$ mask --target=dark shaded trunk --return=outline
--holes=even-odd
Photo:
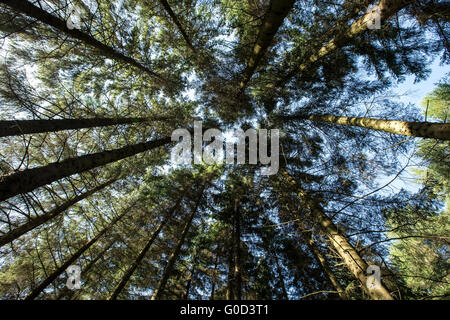
[[[226,300],[234,300],[234,289],[233,291],[234,283],[234,268],[235,270],[234,263],[234,245],[233,236],[229,242],[229,248],[227,258],[228,269],[227,284],[226,296]],[[234,229],[232,226],[232,233]]]
[[[217,271],[218,259],[218,255],[217,253],[214,263],[214,267],[213,271],[212,280],[211,291],[210,300],[214,300],[215,298],[215,289],[217,278]]]
[[[159,147],[171,142],[171,138],[169,137],[159,139],[125,147],[118,149],[105,151],[81,156],[64,160],[60,162],[52,163],[45,166],[24,170],[0,177],[0,202],[18,194],[25,193],[33,190],[44,185],[49,184],[60,179],[79,173],[110,163],[126,158],[133,155]]]
[[[235,300],[242,300],[242,274],[241,267],[242,269],[241,258],[241,216],[239,199],[235,199],[233,214],[234,220],[234,236],[233,234],[234,242],[234,273],[233,277],[234,281],[233,285],[234,295]]]
[[[403,121],[386,120],[370,118],[356,117],[344,117],[328,115],[311,115],[305,116],[282,117],[285,119],[292,119],[309,120],[351,126],[356,126],[401,135],[418,137],[439,139],[442,140],[450,140],[450,124],[448,123],[409,122]]]
[[[32,230],[59,215],[73,205],[82,200],[101,190],[117,181],[117,179],[112,179],[80,195],[75,197],[68,201],[58,206],[52,210],[42,215],[36,217],[24,224],[12,230],[5,234],[0,237],[0,247],[17,239],[24,234]]]
[[[158,79],[166,81],[161,76],[130,57],[126,56],[115,49],[102,43],[88,34],[76,29],[70,30],[67,26],[67,22],[51,14],[28,1],[24,0],[0,0],[0,3],[2,3],[14,10],[29,17],[33,18],[45,24],[49,25],[73,38],[81,41],[97,49],[101,55],[108,57],[112,59],[132,65],[152,76]]]
[[[157,287],[152,295],[151,300],[156,300],[160,299],[162,293],[167,283],[167,281],[172,272],[174,265],[178,258],[181,248],[184,243],[187,234],[190,229],[192,222],[200,204],[203,194],[205,188],[205,184],[201,190],[200,195],[196,202],[195,206],[190,214],[181,234],[179,239],[168,260],[168,263],[159,282]]]
[[[115,218],[103,229],[93,238],[79,249],[67,260],[58,268],[43,281],[26,296],[24,300],[33,300],[43,292],[43,290],[55,280],[71,265],[84,253],[93,245],[108,231],[121,219],[128,213],[129,208],[128,210],[124,210],[124,212]]]
[[[285,18],[293,7],[295,0],[271,0],[268,11],[266,14],[265,18],[259,31],[257,39],[253,49],[252,55],[244,72],[242,81],[240,85],[241,89],[245,88],[253,75],[258,65],[272,42],[275,35],[282,24]]]
[[[24,134],[31,134],[60,131],[65,130],[71,130],[88,128],[109,126],[116,125],[148,122],[153,121],[164,121],[169,119],[165,117],[161,117],[157,118],[101,118],[79,119],[59,119],[37,120],[16,120],[0,121],[0,137],[23,135]]]
[[[281,266],[280,265],[278,257],[275,251],[274,250],[272,254],[273,254],[276,266],[280,284],[282,290],[283,298],[283,299],[288,300],[288,296],[285,284],[285,282]]]
[[[169,4],[166,0],[158,0],[158,1],[163,7],[171,18],[177,27],[179,31],[182,35],[190,49],[196,54],[196,50],[187,34],[184,29],[181,23],[171,8]]]
[[[392,296],[383,284],[371,290],[367,287],[367,279],[366,272],[368,265],[346,238],[338,229],[328,216],[324,212],[322,207],[303,190],[299,187],[294,179],[289,175],[287,171],[283,169],[281,172],[285,177],[287,182],[291,185],[297,187],[298,191],[298,197],[302,200],[309,210],[311,218],[319,225],[320,229],[329,239],[331,244],[338,253],[349,270],[359,282],[364,291],[374,300],[393,300]]]
[[[82,278],[86,275],[99,259],[101,259],[104,255],[113,245],[116,241],[114,240],[107,246],[103,249],[101,251],[93,260],[89,262],[87,266],[81,271],[81,278]],[[56,300],[60,300],[64,297],[68,297],[67,298],[66,300],[70,300],[78,291],[73,290],[69,289],[66,285],[61,290],[61,291],[56,298]]]
[[[188,300],[189,295],[191,286],[192,284],[193,279],[195,276],[195,264],[194,264],[191,269],[189,275],[187,279],[186,285],[185,292],[183,299],[186,300]]]
[[[179,207],[181,201],[181,197],[176,204],[168,213],[164,219],[153,233],[150,238],[145,247],[143,248],[134,262],[127,270],[121,280],[116,287],[111,295],[107,300],[116,300],[118,296],[123,289],[124,288],[136,269],[143,259],[162,229],[170,219]]]

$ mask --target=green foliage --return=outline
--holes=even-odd
[[[448,20],[440,14],[444,1],[419,1],[407,6],[384,21],[381,30],[366,30],[343,42],[352,24],[363,16],[374,1],[295,1],[244,90],[239,86],[266,16],[275,0],[168,0],[175,19],[160,1],[136,0],[114,1],[73,0],[82,9],[81,39],[53,26],[0,4],[0,53],[0,120],[119,118],[149,118],[139,123],[0,137],[0,176],[7,176],[71,158],[81,160],[83,155],[109,151],[171,135],[176,128],[192,128],[194,120],[202,120],[204,125],[225,130],[238,128],[280,129],[280,173],[269,177],[260,175],[261,165],[199,164],[176,167],[170,163],[170,144],[55,181],[30,192],[16,195],[0,204],[0,238],[115,177],[117,181],[67,208],[61,214],[36,227],[0,248],[0,299],[22,299],[55,271],[60,271],[55,281],[39,294],[39,299],[107,299],[170,211],[174,210],[120,293],[119,299],[149,299],[159,286],[163,274],[169,274],[161,297],[168,299],[225,299],[236,292],[244,299],[338,299],[335,289],[315,254],[310,250],[305,232],[311,233],[333,274],[351,299],[364,299],[368,296],[332,246],[318,223],[306,195],[329,216],[365,260],[382,265],[384,273],[392,270],[392,288],[409,299],[448,295],[449,176],[449,141],[418,140],[416,156],[424,162],[416,171],[425,188],[418,195],[391,192],[381,184],[388,176],[402,172],[402,164],[414,145],[396,136],[367,130],[298,120],[282,120],[282,116],[320,114],[375,116],[388,119],[415,120],[421,113],[390,98],[390,88],[410,75],[420,81],[427,77],[432,60],[442,54],[442,62],[448,62]],[[67,273],[60,267],[115,217],[125,212],[125,216],[73,263],[82,266],[82,289],[73,293],[66,288]],[[448,122],[449,84],[445,80],[424,101],[429,121]],[[64,22],[67,18],[67,0],[39,1],[41,8]],[[329,54],[311,63],[330,39],[337,45]],[[185,227],[189,227],[182,244],[179,239]],[[447,201],[447,209],[442,210],[441,201]]]

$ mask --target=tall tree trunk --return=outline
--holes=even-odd
[[[285,77],[276,84],[275,87],[280,87],[296,74],[308,71],[312,64],[342,47],[349,44],[352,40],[364,32],[368,30],[368,22],[373,20],[373,14],[369,12],[363,16],[346,29],[340,32],[332,39],[314,53],[309,56],[305,61],[293,70]],[[380,13],[380,18],[382,22],[390,18],[403,8],[412,3],[418,0],[382,0],[372,9],[376,10],[378,9]]]
[[[134,262],[127,270],[121,280],[116,287],[111,295],[107,300],[116,300],[118,296],[123,289],[124,288],[136,269],[143,259],[153,243],[158,236],[162,229],[170,219],[173,215],[174,212],[178,209],[181,202],[181,197],[167,214],[163,221],[159,225],[152,235],[144,248],[143,248]]]
[[[312,219],[317,222],[321,230],[329,239],[331,244],[338,253],[349,270],[360,283],[364,291],[374,300],[393,300],[393,297],[382,283],[373,289],[369,289],[367,286],[367,279],[366,272],[368,265],[353,247],[342,233],[338,229],[328,216],[324,212],[322,207],[303,190],[298,186],[296,182],[288,173],[284,168],[281,172],[292,186],[296,186],[298,190],[298,197],[303,200],[305,204],[308,208]]]
[[[218,260],[218,255],[217,253],[215,259],[214,263],[214,267],[213,271],[212,280],[211,291],[210,300],[214,300],[215,298],[215,289],[217,278],[217,273],[216,275],[217,270]]]
[[[185,291],[183,299],[186,300],[188,300],[189,295],[191,286],[192,284],[193,279],[195,276],[195,263],[193,263],[193,264],[188,277],[187,279]]]
[[[0,237],[0,247],[17,239],[24,234],[28,232],[50,220],[62,213],[70,207],[76,203],[86,198],[110,185],[117,181],[117,179],[111,179],[90,190],[63,203],[47,213],[36,217],[24,224],[12,230],[5,234]]]
[[[332,285],[338,293],[339,297],[344,300],[348,299],[345,293],[345,291],[337,280],[324,256],[322,254],[316,244],[310,232],[305,232],[299,225],[299,229],[306,238],[306,243],[308,247],[313,254]]]
[[[114,239],[110,244],[103,249],[101,251],[93,260],[89,262],[87,266],[81,271],[81,278],[83,278],[90,270],[96,263],[99,259],[101,259],[104,255],[113,245],[116,241]],[[64,286],[61,290],[61,291],[58,295],[55,300],[60,300],[64,297],[67,297],[67,300],[71,300],[71,298],[79,291],[71,290],[66,286]]]
[[[108,231],[121,219],[128,213],[129,209],[128,210],[124,210],[124,212],[115,218],[103,229],[93,238],[79,249],[67,260],[58,268],[43,281],[25,297],[25,300],[32,300],[36,298],[43,290],[55,280],[71,265],[85,252],[93,245]]]
[[[286,119],[292,118],[297,119],[304,119],[323,122],[332,123],[349,126],[356,126],[376,130],[388,132],[401,135],[427,138],[431,138],[443,140],[450,140],[450,123],[439,123],[417,122],[395,121],[370,118],[354,117],[343,117],[328,115],[311,115],[303,117],[301,116],[288,117],[282,117]]]
[[[279,28],[282,25],[283,21],[293,7],[295,0],[271,0],[270,3],[269,8],[258,34],[256,42],[253,49],[252,55],[244,72],[242,81],[240,85],[241,89],[244,89],[250,80],[262,58],[266,52]]]
[[[234,277],[233,275],[234,283],[233,287],[234,293],[234,300],[242,300],[242,273],[241,268],[242,270],[241,255],[241,223],[240,202],[239,197],[235,199],[233,214],[234,220],[234,236],[233,234],[234,242]]]
[[[184,227],[181,235],[174,249],[169,257],[167,266],[166,267],[156,289],[155,290],[150,300],[158,300],[160,297],[164,289],[168,279],[172,272],[173,268],[181,250],[182,245],[183,245],[187,234],[190,229],[192,222],[200,204],[203,194],[206,185],[203,185],[201,190],[200,195],[196,202],[195,206],[190,214],[186,223]]]
[[[280,284],[281,286],[283,297],[286,300],[288,300],[288,296],[285,284],[284,275],[283,277],[282,269],[280,265],[278,257],[275,251],[275,249],[272,253],[272,254],[274,257],[275,262],[279,279]]]
[[[15,136],[25,134],[30,134],[61,131],[64,130],[69,130],[108,126],[124,124],[141,123],[151,121],[163,121],[169,119],[166,117],[149,117],[147,118],[101,118],[79,119],[59,119],[37,120],[16,120],[0,121],[0,137]]]
[[[234,268],[235,270],[234,263],[235,263],[234,258],[234,244],[233,237],[228,241],[229,243],[229,248],[227,258],[228,269],[227,284],[226,296],[226,300],[234,300],[234,289],[233,291],[234,283]],[[231,232],[235,231],[233,226],[232,225],[232,229]]]
[[[34,190],[34,189],[71,175],[89,170],[103,165],[117,161],[142,152],[150,150],[169,143],[172,139],[169,137],[159,139],[125,147],[118,149],[105,151],[81,156],[64,160],[60,162],[52,163],[45,166],[24,170],[0,177],[0,201],[4,200],[21,193],[25,193]]]
[[[73,38],[81,41],[97,49],[102,55],[113,59],[122,62],[132,65],[152,76],[160,80],[166,81],[162,76],[154,72],[132,58],[124,55],[115,49],[102,43],[88,34],[76,29],[70,30],[67,26],[67,22],[51,14],[28,1],[24,0],[0,0],[0,2],[15,10],[16,11],[43,23],[49,25]]]
[[[158,0],[160,4],[161,4],[173,21],[182,35],[190,49],[196,54],[196,50],[187,34],[184,29],[181,23],[171,8],[169,4],[166,0]]]

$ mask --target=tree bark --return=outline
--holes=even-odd
[[[308,57],[304,62],[290,72],[274,86],[278,88],[282,86],[297,73],[307,72],[313,63],[314,63],[333,52],[344,46],[349,44],[352,40],[364,32],[368,30],[368,23],[374,15],[371,13],[367,13],[346,29],[338,34],[319,49]],[[381,22],[387,20],[403,8],[418,0],[381,0],[373,9],[380,9],[380,16]]]
[[[30,134],[61,131],[63,130],[86,129],[84,128],[100,127],[116,125],[137,123],[141,123],[149,121],[163,121],[169,119],[165,117],[160,117],[158,118],[101,118],[79,119],[60,119],[38,120],[16,120],[0,121],[0,137],[15,136],[26,134]]]
[[[393,297],[382,283],[373,289],[369,289],[367,286],[367,279],[366,272],[368,265],[362,258],[336,226],[324,212],[322,207],[314,199],[310,198],[306,192],[299,187],[294,179],[289,175],[287,171],[283,169],[282,173],[290,184],[298,188],[298,197],[303,200],[310,212],[311,218],[317,222],[321,230],[329,239],[331,244],[336,250],[346,266],[349,270],[359,282],[364,291],[367,292],[371,299],[378,300],[393,300]]]
[[[280,284],[281,286],[283,297],[286,300],[288,300],[288,296],[286,288],[285,283],[284,277],[282,273],[282,269],[279,263],[279,260],[275,251],[275,249],[272,253],[275,261],[276,266]]]
[[[152,76],[160,80],[166,81],[162,76],[154,72],[132,58],[124,55],[113,48],[102,43],[88,34],[76,29],[70,30],[67,26],[67,22],[51,14],[26,0],[0,0],[0,2],[6,5],[12,9],[18,12],[50,26],[68,35],[73,38],[81,41],[99,50],[102,55],[113,59],[122,62],[132,65]]]
[[[234,248],[234,244],[233,237],[229,242],[229,248],[227,257],[228,271],[227,285],[226,296],[226,300],[234,300],[234,292],[233,288],[234,284],[234,268],[235,270],[234,263],[234,254],[233,256]],[[234,229],[233,227],[232,231],[232,233]]]
[[[189,295],[191,286],[192,284],[193,278],[195,275],[195,265],[194,263],[190,271],[186,284],[185,293],[183,298],[184,300],[188,300]]]
[[[173,21],[189,47],[196,54],[196,50],[187,34],[179,20],[171,8],[169,4],[166,0],[158,0],[160,4],[161,4]]]
[[[241,260],[241,218],[239,198],[235,199],[233,214],[234,220],[234,232],[233,236],[234,240],[234,271],[233,280],[234,300],[242,300],[242,276],[241,267],[242,269]]]
[[[293,7],[295,0],[271,0],[268,11],[260,29],[256,42],[254,46],[252,55],[244,72],[243,78],[240,84],[241,89],[244,89],[250,80],[262,58],[266,52],[279,28],[282,25],[283,21]]]
[[[110,185],[117,181],[117,179],[111,179],[90,190],[63,203],[47,213],[36,217],[24,224],[12,230],[5,234],[0,237],[0,247],[17,239],[24,234],[43,224],[57,216],[62,213],[70,207],[76,203],[86,198]]]
[[[128,213],[129,209],[128,210],[124,210],[124,212],[115,218],[103,229],[93,238],[79,249],[67,260],[58,268],[43,281],[25,297],[25,300],[32,300],[36,298],[43,290],[55,280],[71,265],[85,252],[93,245],[108,231],[121,219]]]
[[[214,267],[213,271],[212,280],[211,291],[210,300],[215,300],[215,289],[217,278],[217,271],[218,259],[218,255],[217,253],[215,259],[214,263]]]
[[[4,200],[19,194],[28,192],[44,185],[49,184],[57,180],[101,166],[110,163],[126,158],[133,155],[159,147],[171,142],[171,137],[164,137],[164,138],[124,147],[119,149],[105,151],[67,159],[60,162],[52,163],[45,166],[24,170],[0,177],[0,201]]]
[[[322,254],[316,244],[312,236],[309,232],[305,233],[301,227],[300,230],[306,238],[306,243],[308,247],[313,254],[332,285],[338,293],[339,297],[344,300],[348,299],[345,293],[345,291],[337,280],[324,256]]]
[[[164,219],[153,233],[150,238],[145,247],[143,248],[134,262],[127,270],[121,280],[116,287],[111,295],[107,300],[116,300],[118,296],[123,289],[124,288],[136,269],[143,259],[162,229],[170,219],[175,211],[177,210],[181,202],[181,197],[177,202],[175,206],[174,205]]]
[[[93,260],[89,262],[87,266],[81,271],[81,278],[86,275],[99,259],[101,259],[104,255],[113,245],[116,241],[114,239],[110,244],[103,249]],[[65,296],[67,296],[67,300],[71,300],[71,298],[78,292],[74,290],[70,290],[67,286],[64,286],[61,290],[61,291],[56,298],[56,300],[60,300]]]
[[[150,300],[156,300],[160,299],[162,293],[167,283],[167,281],[170,275],[181,250],[181,248],[184,243],[187,234],[190,229],[193,220],[201,201],[205,187],[203,184],[200,195],[191,214],[190,214],[186,223],[184,227],[181,235],[174,249],[169,257],[167,266],[166,267],[156,289],[155,290]]]
[[[450,123],[411,122],[401,121],[386,120],[370,118],[354,117],[343,117],[328,115],[310,115],[302,117],[300,116],[292,118],[299,119],[305,119],[315,121],[339,124],[349,126],[355,126],[392,133],[401,135],[418,137],[439,139],[442,140],[450,140]],[[284,119],[288,119],[291,117],[287,117]]]

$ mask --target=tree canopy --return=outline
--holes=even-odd
[[[247,0],[134,0],[112,1],[82,0],[0,0],[0,299],[149,299],[235,300],[362,299],[448,299],[450,295],[449,252],[450,230],[450,123],[450,75],[446,75],[422,101],[421,106],[405,103],[394,87],[412,76],[417,84],[428,79],[433,61],[449,66],[450,4],[442,0]],[[177,128],[193,134],[201,121],[203,134],[214,128],[224,132],[255,129],[255,140],[242,138],[246,163],[210,162],[206,157],[192,163],[175,164],[171,155],[177,142],[170,138]],[[275,174],[265,174],[267,159],[278,159]],[[218,138],[193,140],[206,151]],[[79,266],[79,286],[74,289],[70,269]],[[371,286],[373,267],[380,269],[380,281]],[[257,139],[258,153],[254,164],[250,156]],[[267,136],[268,153],[262,153],[262,137]]]

